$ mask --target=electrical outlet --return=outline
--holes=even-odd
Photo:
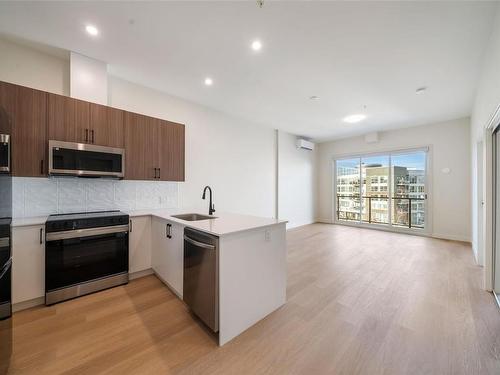
[[[269,230],[265,230],[265,241],[268,242],[271,240],[270,230],[269,232]]]

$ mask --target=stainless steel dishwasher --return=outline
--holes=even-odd
[[[218,333],[219,327],[218,269],[218,247],[219,241],[218,237],[211,235],[189,228],[185,228],[184,233],[184,265],[183,288],[183,300],[187,304],[194,314],[198,316],[211,330]]]

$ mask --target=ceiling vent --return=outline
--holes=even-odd
[[[304,139],[297,139],[296,144],[296,145],[298,149],[313,150],[315,145],[314,143]]]

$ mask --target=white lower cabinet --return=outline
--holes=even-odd
[[[129,272],[133,273],[147,270],[152,268],[163,281],[178,295],[182,298],[183,290],[183,242],[184,226],[180,224],[164,219],[149,216],[131,217],[129,232]],[[12,299],[13,303],[28,301],[45,296],[45,225],[34,225],[32,226],[14,227],[12,231],[12,251],[13,255],[12,276]]]
[[[151,216],[130,217],[129,234],[129,273],[132,273],[147,270],[151,268]]]
[[[34,225],[36,226],[14,227],[12,230],[12,255],[13,259],[12,270],[12,303],[18,303],[45,296],[45,278],[44,274],[45,266],[45,225]]]
[[[160,278],[181,297],[183,292],[183,266],[184,262],[183,251],[183,242],[184,226],[168,220],[152,217],[152,253],[151,258],[153,270],[157,273]]]

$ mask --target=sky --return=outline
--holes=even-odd
[[[426,162],[426,153],[423,151],[418,151],[405,154],[393,154],[391,157],[392,165],[397,166],[405,167],[408,169],[419,169],[424,170]],[[389,166],[389,155],[379,155],[375,156],[361,157],[361,162],[364,164],[380,164],[383,166]],[[346,159],[338,160],[337,163],[338,166],[350,167],[358,167],[359,162],[360,158],[353,158],[351,159]]]

